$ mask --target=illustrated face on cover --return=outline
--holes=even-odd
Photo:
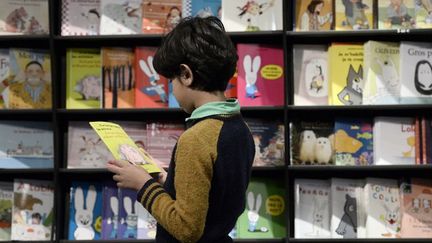
[[[119,151],[123,159],[124,159],[134,164],[139,165],[148,164],[148,162],[144,160],[143,156],[142,156],[138,150],[131,146],[127,144],[123,144],[119,146]]]
[[[26,80],[29,85],[34,86],[32,87],[38,86],[42,83],[44,74],[44,72],[41,64],[37,62],[30,62],[26,68],[25,72],[26,76]]]
[[[418,62],[415,70],[415,87],[418,92],[424,95],[432,95],[432,66],[430,62],[426,60],[421,60],[423,61]]]

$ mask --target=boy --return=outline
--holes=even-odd
[[[182,108],[192,116],[186,120],[187,130],[183,133],[174,149],[168,173],[161,173],[157,182],[146,171],[130,164],[118,161],[110,161],[107,168],[115,174],[113,178],[119,187],[131,188],[138,191],[138,199],[159,223],[155,242],[195,242],[216,243],[233,242],[228,235],[234,226],[239,215],[243,212],[245,205],[245,196],[255,152],[253,139],[247,126],[241,117],[239,103],[235,100],[225,100],[224,91],[229,80],[234,74],[238,58],[235,48],[227,35],[220,20],[214,16],[206,18],[188,18],[180,23],[168,34],[155,55],[153,64],[157,72],[173,81],[173,93]]]

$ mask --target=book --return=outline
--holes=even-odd
[[[118,234],[120,221],[119,220],[119,196],[118,198],[119,190],[113,180],[109,181],[105,181],[103,184],[102,195],[103,195],[102,223],[102,227],[101,238],[105,240],[111,240],[121,238]]]
[[[183,0],[183,17],[195,16],[203,18],[211,16],[215,16],[219,18],[221,18],[222,11],[221,10],[221,0]]]
[[[138,147],[134,141],[130,138],[122,128],[122,127],[117,124],[109,122],[90,122],[90,126],[94,129],[108,148],[116,160],[122,160],[142,167],[149,173],[156,173],[161,172],[159,168],[153,160],[143,148],[144,147]]]
[[[98,35],[99,33],[100,16],[101,12],[100,7],[100,0],[63,0],[62,3],[61,26],[61,36],[73,36],[94,35]]]
[[[11,241],[50,241],[53,235],[52,226],[54,219],[54,210],[53,206],[54,200],[54,187],[53,183],[49,181],[21,179],[14,179],[14,200],[12,212],[12,220]]]
[[[335,0],[335,30],[357,30],[372,29],[374,26],[373,18],[374,12],[373,0],[360,0],[356,1],[346,0]]]
[[[69,216],[69,231],[68,240],[96,240],[101,239],[102,221],[102,186],[100,183],[76,181],[71,182],[70,193]]]
[[[237,69],[233,76],[229,81],[227,85],[226,89],[224,93],[225,97],[229,99],[232,98],[238,99],[237,98],[237,82],[238,74]]]
[[[49,168],[53,168],[53,133],[51,124],[47,122],[25,121],[2,121],[0,124],[0,137],[3,137],[0,141],[0,154],[1,168]]]
[[[282,106],[284,103],[284,64],[283,49],[274,46],[254,44],[237,44],[237,50],[239,58],[237,65],[238,74],[237,79],[238,89],[238,99],[241,106]]]
[[[135,70],[136,83],[135,92],[135,108],[157,108],[168,107],[168,80],[164,77],[159,75],[155,70],[153,64],[153,59],[156,52],[157,48],[153,47],[137,47],[135,50],[135,59],[136,57]]]
[[[416,28],[418,28],[422,29],[427,28],[427,29],[432,28],[432,2],[429,0],[418,0],[420,1],[415,1],[416,7],[415,5],[416,13],[415,11],[416,23]]]
[[[138,212],[137,233],[137,238],[140,239],[155,239],[156,235],[156,231],[157,223],[156,219],[145,209],[142,205],[138,203],[139,204],[134,207],[136,208]]]
[[[393,165],[408,164],[412,165],[415,164],[415,119],[410,117],[378,117],[380,116],[374,118],[373,138],[374,148],[374,165]]]
[[[126,0],[122,1],[114,0],[100,0],[101,17],[100,18],[100,35],[123,35],[140,34],[142,25],[141,18],[142,20],[142,4],[141,0]]]
[[[120,222],[118,230],[118,239],[137,239],[138,221],[138,217],[142,210],[145,210],[137,199],[137,192],[133,190],[127,189],[119,189],[119,220]]]
[[[293,50],[294,90],[294,105],[328,105],[329,82],[328,75],[328,61],[327,46],[323,45],[294,45]]]
[[[0,10],[0,35],[49,35],[49,18],[48,0],[4,0],[2,3],[2,7]]]
[[[142,7],[143,18],[142,19],[142,33],[147,34],[161,34],[170,32],[181,20],[183,15],[182,12],[182,0],[143,0]]]
[[[424,158],[424,164],[432,164],[432,149],[430,149],[432,145],[432,119],[429,115],[428,117],[424,118],[424,128],[425,126],[424,133],[423,132],[425,141],[424,144],[425,148],[424,150],[425,152],[423,160]]]
[[[9,49],[0,49],[0,109],[5,107],[4,103],[3,94],[4,89],[8,86],[10,77],[9,76]]]
[[[103,90],[102,86],[101,67],[102,67],[101,60],[100,49],[67,49],[66,54],[66,97],[66,109],[73,109],[101,108],[102,100],[102,94]]]
[[[178,102],[173,93],[173,88],[172,81],[169,81],[168,84],[168,107],[171,108],[180,108],[180,106]]]
[[[13,194],[13,183],[11,182],[0,182],[0,241],[7,241],[11,239],[11,230],[12,216]]]
[[[261,0],[257,1],[239,0],[222,0],[222,20],[227,32],[238,31],[271,31],[282,30],[283,23],[282,8],[282,0]]]
[[[52,107],[51,69],[50,60],[50,55],[47,50],[25,49],[18,49],[13,48],[9,49],[10,61],[9,65],[10,69],[10,81],[8,86],[3,90],[2,95],[5,107],[12,109],[48,109]]]
[[[302,179],[295,179],[294,183],[295,191],[295,222],[294,224],[295,238],[331,238],[330,227],[330,183],[326,180]]]
[[[296,0],[295,3],[295,31],[313,31],[330,30],[334,29],[333,22],[333,17],[334,1],[328,0],[319,1],[311,0],[306,1]]]
[[[416,1],[411,0],[409,1],[397,1],[385,0],[377,1],[378,5],[378,29],[405,29],[416,28]]]
[[[102,80],[104,88],[104,95],[103,108],[133,108],[135,105],[135,76],[134,71],[135,55],[132,48],[110,48],[104,47],[102,50]]]

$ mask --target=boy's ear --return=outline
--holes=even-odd
[[[193,79],[193,75],[192,71],[188,65],[184,64],[180,64],[180,70],[181,72],[180,77],[180,81],[186,86],[190,86],[192,83]]]

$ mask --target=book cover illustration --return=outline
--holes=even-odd
[[[362,118],[357,118],[337,117],[335,120],[335,165],[372,165],[374,160],[373,159],[373,126],[372,119]]]
[[[120,221],[119,220],[119,212],[120,208],[119,201],[119,190],[113,180],[109,181],[105,181],[103,184],[103,197],[102,202],[103,200],[102,219],[102,228],[101,239],[108,240],[119,239],[120,237],[118,234]]]
[[[182,12],[182,0],[143,0],[142,9],[142,33],[147,34],[161,34],[170,32],[181,20],[183,15]]]
[[[0,35],[45,35],[49,34],[49,27],[48,0],[3,0],[2,3],[2,7],[0,10]]]
[[[168,95],[168,80],[164,77],[159,75],[155,70],[153,64],[153,59],[156,52],[157,48],[153,47],[137,47],[135,50],[136,65],[135,70],[136,83],[135,96],[135,108],[155,108],[168,107],[169,100]]]
[[[9,76],[9,49],[0,49],[0,109],[5,107],[4,103],[3,94],[4,89],[8,86],[10,77]]]
[[[294,183],[295,187],[295,238],[331,238],[330,227],[330,182],[326,180],[296,179]]]
[[[295,15],[295,31],[312,31],[329,30],[333,29],[333,13],[334,5],[333,1],[329,0],[315,1],[317,0],[309,0],[305,1],[299,0],[295,0],[295,7],[296,10]]]
[[[327,105],[328,103],[329,84],[328,73],[328,59],[327,46],[323,45],[295,45],[293,49],[294,64],[294,105]]]
[[[283,50],[274,46],[247,44],[238,44],[237,48],[239,59],[237,66],[238,73],[237,80],[238,87],[237,87],[239,103],[243,106],[280,106],[284,104],[284,76],[283,67],[284,65]]]
[[[417,0],[416,2],[415,0],[416,8],[416,28],[432,28],[432,1],[430,0]]]
[[[52,236],[52,225],[54,218],[53,204],[54,202],[54,186],[52,182],[48,181],[16,179],[14,181],[14,201],[12,213],[12,227],[11,240],[16,241],[34,241],[51,240]]]
[[[146,148],[146,144],[148,140],[147,135],[146,127],[146,123],[145,122],[135,121],[112,121],[115,123],[121,126],[123,129],[127,134],[131,138],[138,148],[145,149],[143,150],[148,151]]]
[[[136,191],[127,189],[119,189],[119,222],[120,222],[118,230],[118,239],[137,239],[138,221],[138,217],[140,213],[144,209],[140,202],[136,200]]]
[[[391,0],[381,0],[377,1],[378,5],[378,29],[403,29],[416,28],[416,1],[412,0],[405,1],[397,0],[399,1]]]
[[[140,239],[155,239],[156,235],[157,220],[140,204],[138,203],[139,204],[134,207],[138,209],[138,213],[137,234],[137,238]]]
[[[102,68],[100,50],[98,49],[68,49],[66,53],[66,65],[67,69],[66,71],[67,75],[66,108],[69,109],[101,108],[103,87],[102,86],[101,67]]]
[[[211,16],[215,16],[219,18],[220,19],[222,14],[221,7],[221,0],[183,0],[183,16],[185,17],[192,16],[196,17],[195,16],[203,18]]]
[[[0,124],[0,137],[3,137],[0,141],[0,154],[1,168],[53,168],[53,134],[51,124],[47,122],[42,122],[8,121],[2,121]]]
[[[168,107],[171,108],[180,108],[179,104],[173,93],[173,87],[172,82],[168,82]]]
[[[374,13],[373,8],[373,0],[335,0],[335,9],[336,13],[335,18],[335,30],[359,30],[372,29],[374,25],[373,18]]]
[[[282,6],[282,0],[259,0],[255,1],[241,0],[222,0],[222,20],[227,32],[239,31],[272,31],[281,30],[283,25]]]
[[[139,34],[141,33],[142,5],[142,0],[125,0],[121,1],[115,0],[100,0],[101,15],[100,22],[100,35],[122,35]]]
[[[238,99],[237,98],[237,92],[238,94],[237,88],[238,84],[237,83],[238,74],[237,69],[236,71],[229,81],[227,85],[226,89],[224,93],[225,97],[229,99],[232,98]]]
[[[99,35],[100,13],[100,0],[62,0],[61,31],[61,36],[71,36],[94,35]]]
[[[11,239],[11,230],[12,216],[13,194],[13,183],[11,182],[0,182],[0,241],[7,241]]]
[[[100,183],[84,182],[75,182],[77,181],[71,183],[70,192],[69,224],[69,233],[68,240],[96,240],[101,239],[102,221],[102,186]]]

